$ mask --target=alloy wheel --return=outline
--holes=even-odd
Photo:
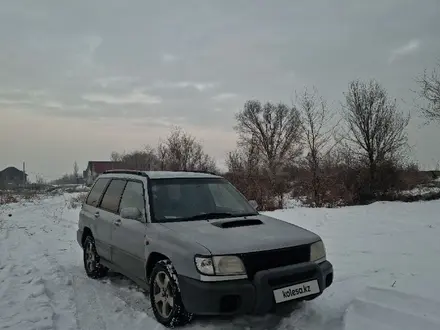
[[[85,261],[87,269],[89,272],[93,272],[95,270],[97,262],[96,260],[96,256],[93,245],[91,242],[87,244],[85,251],[85,255],[86,259]]]
[[[167,319],[171,314],[173,310],[174,306],[174,298],[171,289],[170,279],[168,275],[163,271],[157,272],[154,282],[154,288],[153,286],[154,293],[154,300],[155,306],[158,312],[163,318]]]

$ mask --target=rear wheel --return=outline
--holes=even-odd
[[[191,322],[193,315],[187,312],[182,301],[176,273],[173,266],[169,260],[161,260],[155,265],[150,278],[150,300],[154,315],[159,322],[168,327],[182,326]]]
[[[84,242],[83,247],[83,255],[84,267],[87,275],[91,278],[96,279],[101,278],[107,275],[108,268],[104,267],[100,262],[100,258],[97,252],[94,240],[92,236],[87,236]]]

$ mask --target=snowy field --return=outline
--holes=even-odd
[[[323,295],[314,301],[299,304],[292,310],[281,310],[276,313],[262,317],[238,317],[233,319],[209,318],[198,319],[185,329],[303,329],[344,329],[348,330],[383,329],[440,329],[440,283],[438,279],[440,268],[440,201],[417,203],[376,203],[368,206],[348,207],[336,209],[309,209],[300,207],[267,213],[312,230],[321,235],[326,244],[328,259],[334,264],[335,282]],[[119,275],[111,274],[105,279],[99,281],[88,279],[83,271],[81,250],[76,241],[76,228],[79,209],[68,209],[69,194],[42,200],[37,203],[17,204],[0,207],[0,329],[21,330],[43,329],[76,330],[118,330],[127,329],[158,330],[164,328],[155,322],[148,300],[136,285]]]

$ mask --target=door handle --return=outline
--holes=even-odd
[[[114,221],[114,223],[116,226],[120,226],[122,223],[121,219],[118,219]]]
[[[96,212],[94,215],[95,218],[98,218],[100,214],[98,213],[100,212]]]

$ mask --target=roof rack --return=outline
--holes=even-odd
[[[201,173],[209,174],[218,176],[218,174],[214,172],[209,171],[197,170],[184,170],[180,172],[186,172]]]
[[[117,169],[113,169],[111,170],[107,170],[102,173],[105,174],[117,173],[122,174],[130,174],[143,176],[147,176],[147,174],[145,172],[137,170]]]
[[[147,172],[142,171],[138,170],[120,169],[110,169],[112,170],[107,170],[102,173],[105,174],[110,174],[115,173],[124,174],[141,175],[139,176],[149,177]],[[219,176],[219,174],[212,172],[208,171],[196,170],[180,170],[176,172],[200,173],[208,174],[216,176]],[[165,172],[174,172],[176,171],[162,171]],[[152,171],[150,172],[154,172],[156,171]]]

